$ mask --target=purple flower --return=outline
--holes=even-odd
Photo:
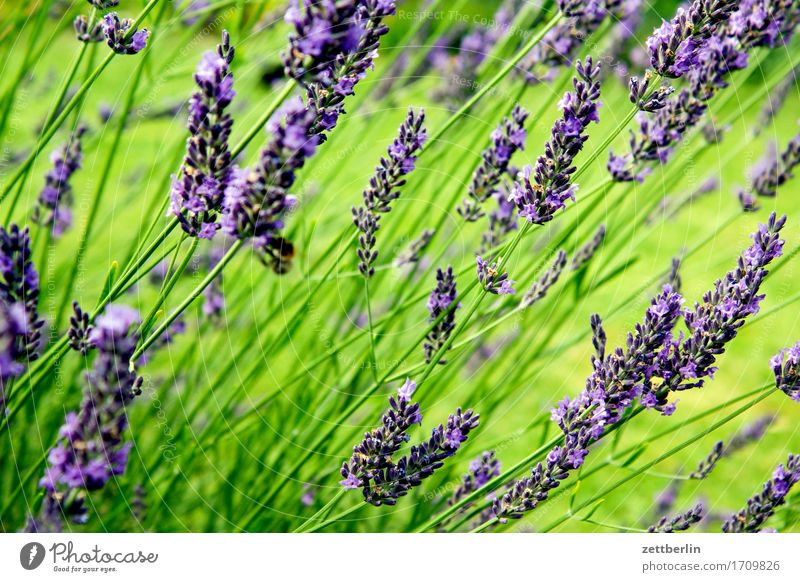
[[[144,49],[150,32],[146,29],[138,31],[134,28],[134,20],[127,18],[121,19],[113,12],[108,14],[103,18],[102,27],[108,46],[117,54],[133,55]]]
[[[90,28],[89,23],[89,18],[85,15],[82,14],[77,16],[73,22],[73,27],[78,41],[86,43],[95,43],[103,41],[105,37],[103,29],[103,21],[95,21]]]
[[[398,401],[407,403],[411,401],[411,397],[416,389],[416,383],[409,378],[407,378],[403,385],[398,389]]]
[[[480,456],[471,462],[469,466],[469,472],[464,475],[461,483],[448,501],[451,506],[467,495],[487,484],[492,478],[497,477],[500,473],[500,463],[495,454],[495,451],[484,451]]]
[[[566,93],[561,103],[563,117],[554,124],[550,141],[545,144],[545,154],[539,157],[534,168],[527,166],[514,186],[511,197],[522,217],[535,224],[543,224],[552,220],[556,212],[565,208],[567,200],[574,199],[576,186],[572,184],[571,177],[577,169],[572,164],[588,137],[583,133],[592,121],[597,121],[600,92],[600,84],[597,78],[600,71],[600,65],[595,66],[590,56],[583,64],[580,60],[576,64],[577,77],[573,79],[575,93]],[[581,130],[576,131],[578,124]]]
[[[477,272],[478,279],[484,290],[492,294],[503,295],[515,294],[513,287],[514,281],[509,280],[507,272],[500,273],[498,264],[494,262],[490,264],[483,260],[480,256],[476,256]]]
[[[665,346],[659,355],[654,369],[644,387],[645,396],[650,403],[655,395],[656,402],[655,408],[665,413],[674,411],[674,404],[666,404],[669,393],[703,386],[705,377],[711,377],[716,370],[714,366],[717,357],[724,352],[726,344],[735,338],[739,329],[747,318],[757,313],[764,295],[759,294],[760,287],[768,272],[766,268],[772,261],[781,255],[784,241],[778,236],[785,223],[785,217],[778,219],[774,212],[766,224],[760,225],[758,231],[752,235],[754,242],[740,257],[736,268],[715,283],[715,287],[704,295],[702,303],[695,303],[694,309],[687,309],[683,315],[687,328],[691,330],[687,338],[680,338]],[[660,384],[652,380],[659,377],[664,380]]]
[[[230,67],[235,52],[227,32],[223,30],[222,39],[215,52],[205,52],[193,77],[199,88],[190,99],[188,126],[190,134],[186,155],[181,170],[180,177],[174,177],[170,194],[170,213],[177,217],[184,231],[191,236],[207,239],[213,238],[219,228],[216,220],[222,206],[224,192],[233,179],[233,171],[228,143],[233,123],[231,115],[226,111],[235,95]]]
[[[681,296],[666,286],[661,294],[653,299],[642,323],[637,325],[634,333],[629,333],[625,347],[605,356],[605,337],[599,317],[592,318],[594,341],[598,356],[591,359],[594,371],[587,381],[585,389],[576,399],[563,399],[553,411],[552,417],[564,434],[564,444],[551,449],[543,463],[536,465],[529,476],[514,482],[507,493],[495,501],[493,508],[495,516],[502,520],[521,517],[524,512],[533,509],[574,470],[582,466],[591,443],[602,437],[605,427],[619,421],[624,411],[633,405],[634,399],[641,394],[641,384],[646,382],[661,349],[672,340],[672,331],[680,314]]]
[[[588,36],[597,31],[606,19],[613,11],[615,20],[621,16],[617,12],[620,7],[615,5],[624,3],[613,0],[584,0],[580,2],[572,2],[575,9],[561,10],[566,17],[548,32],[540,42],[524,57],[519,66],[529,83],[538,83],[552,80],[561,67],[570,66]]]
[[[315,152],[320,138],[310,133],[315,116],[314,108],[307,108],[299,98],[288,102],[272,121],[269,128],[273,135],[267,147],[261,151],[260,159],[253,170],[234,168],[230,181],[225,190],[223,201],[223,227],[229,235],[242,240],[251,239],[256,249],[267,256],[279,266],[287,253],[294,253],[291,244],[279,235],[284,225],[285,217],[298,201],[289,191],[296,179],[296,173]],[[279,274],[286,271],[275,269]]]
[[[776,197],[778,188],[792,178],[794,168],[800,165],[800,134],[790,141],[785,150],[778,156],[773,152],[759,162],[751,186],[752,192],[762,197]]]
[[[649,527],[647,531],[650,533],[673,533],[679,531],[686,531],[693,525],[701,521],[706,513],[703,503],[699,503],[685,513],[677,515],[671,518],[665,515],[655,524]]]
[[[422,110],[418,113],[410,108],[396,138],[388,148],[388,158],[381,158],[367,189],[363,193],[364,207],[352,207],[353,222],[361,233],[358,240],[359,246],[357,253],[360,261],[358,267],[364,277],[369,278],[375,273],[373,265],[379,253],[374,248],[376,241],[375,233],[379,228],[380,215],[391,211],[391,204],[400,194],[400,188],[406,184],[405,176],[413,170],[417,155],[427,138],[427,133],[423,125],[425,116]]]
[[[661,75],[675,78],[680,77],[694,67],[700,65],[699,51],[705,40],[727,19],[738,3],[731,0],[712,1],[706,0],[694,0],[688,8],[679,7],[673,20],[663,22],[646,41],[652,67]]]
[[[37,358],[41,335],[41,329],[45,322],[38,314],[39,284],[39,277],[32,260],[31,243],[28,228],[21,229],[15,224],[11,224],[9,228],[0,227],[0,410],[5,410],[4,387],[8,380],[23,373],[27,364]]]
[[[366,502],[376,506],[396,504],[397,499],[405,495],[443,465],[444,460],[454,455],[462,443],[467,440],[469,433],[479,425],[479,416],[470,410],[463,412],[460,408],[448,418],[447,426],[440,425],[432,431],[431,438],[427,441],[411,447],[409,453],[395,462],[393,457],[410,438],[406,433],[415,424],[421,424],[422,418],[419,409],[419,404],[411,402],[404,397],[389,396],[390,409],[383,415],[381,426],[365,434],[363,440],[353,448],[353,454],[349,461],[345,462],[340,471],[343,478],[339,483],[347,489],[361,488]]]
[[[726,533],[738,533],[763,531],[761,527],[768,518],[773,515],[776,508],[784,504],[790,490],[800,479],[800,456],[790,454],[785,465],[781,464],[775,470],[771,479],[764,484],[760,492],[749,499],[746,507],[736,514],[731,516],[722,526],[722,530]]]
[[[436,231],[425,229],[420,236],[409,245],[408,249],[397,258],[396,263],[399,266],[414,264],[419,262],[422,257],[422,253],[427,249]]]
[[[468,191],[469,198],[464,200],[458,210],[459,214],[467,221],[476,221],[484,214],[481,208],[482,204],[491,196],[497,193],[503,175],[508,171],[510,159],[517,150],[524,149],[524,144],[527,134],[524,125],[529,113],[517,104],[512,111],[511,119],[505,117],[492,135],[492,145],[482,153],[482,161],[473,174]]]
[[[780,350],[769,362],[775,376],[777,388],[782,391],[795,401],[800,403],[800,342],[797,342],[793,347]]]
[[[142,379],[128,367],[139,339],[134,326],[139,323],[138,313],[129,307],[111,304],[97,320],[89,338],[97,353],[92,368],[86,375],[87,385],[79,411],[67,414],[59,433],[59,441],[48,454],[48,466],[40,483],[46,494],[41,518],[28,527],[34,531],[60,531],[62,516],[82,524],[87,520],[86,492],[103,488],[113,475],[122,475],[127,465],[131,443],[124,442],[123,434],[128,424],[126,408],[141,391]]]
[[[289,37],[289,48],[282,56],[285,69],[288,75],[300,82],[307,90],[307,97],[316,115],[310,135],[319,135],[321,141],[325,140],[323,133],[335,127],[339,116],[344,112],[344,98],[353,93],[354,87],[372,67],[381,38],[389,30],[382,20],[395,12],[395,2],[386,0],[324,0],[320,2],[305,2],[301,10],[292,6],[286,15],[287,23],[295,29]]]
[[[456,283],[452,267],[448,266],[446,270],[437,269],[436,279],[437,283],[428,300],[427,307],[429,314],[428,322],[435,325],[427,335],[423,345],[426,362],[430,363],[447,342],[455,326],[455,312],[460,308],[460,304],[453,305],[457,296]],[[446,360],[442,358],[437,362],[444,365]]]

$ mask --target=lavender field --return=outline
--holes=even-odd
[[[800,4],[792,0],[493,0],[148,0],[0,0],[0,532],[800,532],[800,176],[800,83]]]

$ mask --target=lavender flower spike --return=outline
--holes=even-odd
[[[507,272],[499,273],[499,264],[495,263],[489,264],[479,256],[476,257],[477,269],[477,275],[483,289],[489,293],[499,295],[509,295],[516,294],[513,285],[515,281],[509,280]]]
[[[316,113],[312,134],[319,135],[322,142],[326,139],[324,133],[335,127],[340,116],[344,111],[344,99],[354,93],[354,88],[373,66],[381,38],[389,29],[383,22],[384,18],[395,13],[395,2],[391,0],[342,0],[335,2],[305,2],[302,15],[294,7],[287,12],[287,19],[295,28],[298,34],[290,37],[290,51],[284,55],[284,63],[288,74],[307,88],[308,99]]]
[[[724,353],[726,344],[735,338],[746,318],[757,313],[764,295],[759,293],[760,287],[768,272],[766,268],[774,259],[782,255],[783,241],[779,234],[785,223],[785,216],[779,219],[773,212],[767,224],[761,224],[757,232],[752,235],[753,243],[738,260],[737,268],[729,272],[723,279],[717,280],[713,289],[704,295],[702,303],[696,303],[693,309],[688,309],[682,314],[690,334],[681,341],[675,340],[664,346],[657,358],[654,370],[645,381],[641,401],[647,408],[654,408],[665,414],[672,414],[675,408],[674,403],[666,404],[669,393],[703,386],[705,377],[712,377],[716,370],[714,364],[718,355]]]
[[[671,533],[688,530],[691,526],[701,521],[705,514],[705,509],[702,503],[699,503],[685,513],[677,515],[672,518],[665,516],[660,519],[657,523],[648,528],[648,533]]]
[[[669,22],[663,21],[661,26],[655,30],[646,42],[650,57],[650,63],[657,73],[663,76],[676,78],[682,76],[692,68],[700,64],[699,53],[705,39],[712,35],[737,7],[738,2],[731,0],[694,0],[687,9],[679,8],[674,18]]]
[[[438,321],[433,329],[429,332],[423,345],[426,363],[430,363],[433,358],[446,343],[455,326],[455,313],[460,307],[460,303],[451,308],[457,296],[455,279],[452,266],[448,266],[446,270],[437,269],[436,279],[437,283],[436,287],[432,292],[428,301],[427,306],[429,313],[429,324]],[[438,364],[446,364],[446,359],[440,359]]]
[[[120,19],[116,13],[109,13],[103,19],[102,28],[108,45],[115,53],[120,54],[131,55],[136,54],[145,48],[149,35],[148,29],[137,30],[133,28],[134,24],[133,20],[128,18]]]
[[[776,383],[777,388],[782,391],[795,401],[800,403],[800,342],[797,342],[793,347],[780,350],[770,361],[770,365],[775,375]]]
[[[519,518],[527,511],[534,509],[574,470],[581,467],[592,443],[602,437],[606,426],[619,422],[623,413],[641,393],[641,385],[649,375],[661,348],[672,339],[672,331],[680,314],[682,298],[666,286],[661,294],[653,299],[642,323],[637,325],[634,333],[629,333],[625,349],[618,348],[611,354],[605,354],[605,335],[598,319],[592,321],[597,355],[592,357],[593,372],[587,380],[585,390],[575,399],[564,398],[552,412],[552,418],[565,434],[564,443],[549,452],[544,462],[536,465],[529,476],[514,482],[508,492],[494,502],[493,509],[495,517],[500,521]]]
[[[492,134],[492,145],[482,153],[482,161],[473,174],[468,193],[470,199],[465,199],[458,209],[459,214],[467,221],[476,221],[484,214],[481,208],[484,202],[496,192],[502,176],[507,172],[511,158],[517,150],[523,149],[527,135],[524,124],[529,114],[520,106],[516,104],[511,115],[511,119],[505,117]]]
[[[172,187],[170,194],[170,213],[177,217],[184,231],[190,236],[211,239],[220,227],[216,220],[221,208],[225,190],[232,179],[231,155],[227,145],[233,123],[231,115],[226,111],[235,96],[230,65],[235,54],[227,31],[223,31],[222,40],[215,52],[208,51],[203,56],[193,77],[199,88],[191,97],[189,108],[187,154],[182,165],[180,178],[173,176]]]
[[[289,48],[282,56],[287,75],[307,85],[318,82],[327,87],[336,81],[336,68],[344,59],[366,49],[370,52],[375,50],[375,40],[366,47],[361,46],[362,37],[366,35],[382,36],[388,29],[379,21],[395,12],[395,2],[387,0],[347,0],[314,2],[306,0],[300,9],[293,2],[285,14],[285,20],[294,30],[289,36]],[[379,15],[377,22],[372,21]]]
[[[529,307],[544,298],[549,290],[558,280],[566,265],[567,254],[564,250],[559,250],[553,263],[532,286],[528,292],[523,297],[521,304],[523,308]]]
[[[257,250],[274,258],[282,249],[285,242],[280,236],[286,214],[295,206],[297,199],[289,192],[296,179],[296,173],[315,152],[320,138],[309,133],[315,117],[314,108],[307,108],[298,97],[288,102],[270,123],[268,128],[273,136],[267,147],[262,150],[258,164],[254,170],[234,168],[230,182],[225,190],[223,202],[223,227],[229,235],[242,240],[250,239]]]
[[[501,466],[499,461],[496,457],[494,449],[490,451],[485,451],[477,458],[470,463],[469,468],[469,472],[464,475],[461,483],[448,501],[449,505],[453,505],[462,498],[485,485],[493,478],[499,475]]]
[[[85,15],[81,14],[76,17],[73,22],[73,26],[77,40],[86,43],[97,43],[103,41],[105,38],[102,21],[96,22],[90,28],[89,23],[89,18]]]
[[[47,467],[40,483],[46,494],[41,519],[28,525],[31,531],[60,531],[62,517],[84,524],[88,518],[85,492],[102,489],[113,476],[124,474],[132,442],[124,442],[123,434],[128,424],[126,407],[140,392],[142,379],[129,369],[129,363],[137,345],[138,337],[134,330],[140,321],[138,312],[126,306],[110,304],[97,320],[88,340],[97,353],[92,369],[87,375],[87,386],[79,411],[68,413],[64,424],[59,431],[59,442],[49,451]]]
[[[574,199],[576,186],[571,183],[571,177],[576,171],[573,161],[588,138],[584,133],[590,122],[599,122],[599,109],[600,85],[599,81],[600,65],[595,66],[591,57],[587,57],[585,63],[577,60],[576,67],[577,75],[573,80],[574,92],[567,92],[561,101],[562,117],[554,124],[550,141],[545,144],[545,153],[538,158],[535,168],[527,166],[516,183],[510,197],[518,208],[520,216],[535,224],[543,224],[552,220],[556,212],[565,208],[567,200]]]
[[[764,484],[760,492],[749,499],[745,508],[731,517],[723,524],[722,529],[724,533],[739,533],[763,531],[761,527],[768,518],[773,515],[776,508],[784,504],[790,490],[800,479],[800,456],[794,455],[789,455],[787,463],[779,465],[775,470],[771,479]]]
[[[22,229],[13,223],[8,230],[0,226],[0,317],[0,372],[0,410],[3,410],[4,394],[4,387],[9,380],[22,374],[28,364],[37,358],[43,320],[38,313],[39,285],[39,276],[32,261],[31,244],[28,228]]]
[[[45,185],[40,194],[33,211],[32,219],[39,224],[50,228],[53,236],[60,237],[72,223],[72,189],[69,181],[74,172],[80,168],[82,159],[81,138],[86,130],[86,126],[79,126],[64,146],[52,154],[50,158],[53,166],[45,177]]]
[[[390,409],[383,415],[381,426],[365,434],[363,441],[354,447],[352,457],[342,465],[341,474],[344,478],[340,483],[347,489],[361,489],[365,501],[375,506],[396,504],[397,500],[443,466],[444,460],[455,455],[463,442],[467,440],[469,433],[479,425],[479,416],[470,410],[463,412],[460,408],[450,416],[446,425],[440,425],[434,429],[429,440],[411,447],[409,454],[396,461],[392,458],[409,439],[407,432],[413,424],[421,424],[422,418],[418,404],[410,401],[417,384],[409,379],[398,391],[397,396],[389,396]]]
[[[359,260],[359,270],[365,278],[370,278],[374,273],[373,265],[379,253],[374,248],[376,241],[375,234],[380,227],[379,223],[381,214],[391,211],[391,204],[400,194],[399,189],[406,184],[405,176],[413,171],[418,154],[427,138],[427,133],[423,126],[425,116],[423,111],[416,113],[413,109],[409,109],[407,116],[400,128],[398,136],[388,148],[387,158],[381,158],[367,189],[363,192],[364,206],[357,208],[353,206],[352,211],[354,224],[360,232],[358,254]]]

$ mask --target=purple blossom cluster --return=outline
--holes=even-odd
[[[565,207],[567,199],[574,199],[576,187],[570,179],[577,169],[572,163],[588,138],[585,132],[590,122],[599,122],[599,109],[600,85],[599,81],[600,65],[594,65],[591,57],[587,57],[584,63],[578,60],[576,64],[577,75],[573,80],[574,92],[567,92],[561,101],[562,117],[553,125],[551,139],[545,145],[545,153],[538,158],[534,169],[526,165],[510,196],[519,210],[519,215],[534,224],[543,224],[552,220],[555,213]]]
[[[300,82],[307,90],[308,100],[316,114],[310,135],[319,135],[321,142],[325,140],[324,132],[334,129],[344,109],[344,101],[347,96],[352,95],[357,84],[373,66],[381,38],[389,30],[382,20],[395,13],[395,2],[391,0],[325,0],[318,2],[306,0],[301,9],[293,6],[286,12],[286,20],[296,31],[289,37],[289,49],[283,55],[283,62],[288,75]]]
[[[600,225],[592,238],[587,243],[577,250],[573,256],[570,267],[574,271],[580,270],[592,259],[597,251],[602,245],[605,239],[606,233],[606,229],[605,225]]]
[[[425,355],[426,363],[430,363],[434,357],[446,343],[455,327],[455,313],[461,306],[459,302],[454,305],[457,297],[456,282],[452,266],[448,266],[447,270],[437,269],[436,279],[437,283],[428,300],[427,307],[429,314],[429,323],[435,324],[426,337],[423,347]],[[446,359],[439,359],[438,364],[446,364]]]
[[[285,14],[286,23],[293,29],[289,36],[289,48],[282,56],[287,75],[306,84],[320,83],[324,86],[330,86],[339,81],[336,75],[336,68],[341,62],[343,56],[356,54],[361,48],[361,41],[367,31],[374,27],[379,36],[386,33],[386,27],[380,24],[380,19],[394,13],[395,6],[392,0],[325,0],[316,2],[305,0],[300,8],[293,2]]]
[[[464,497],[486,485],[492,479],[500,475],[501,464],[497,458],[494,450],[489,451],[485,451],[470,463],[468,472],[462,478],[461,482],[449,500],[450,505],[454,504]]]
[[[70,317],[70,323],[67,334],[68,342],[70,347],[85,357],[89,352],[92,347],[90,339],[94,328],[91,322],[89,313],[82,310],[78,302],[74,300],[73,305],[73,313]]]
[[[572,10],[568,9],[569,14],[564,13],[567,18],[555,25],[519,64],[529,83],[551,82],[562,67],[571,66],[575,57],[590,35],[597,31],[608,17],[622,25],[620,29],[630,35],[632,26],[629,20],[639,9],[642,0],[586,0],[582,2],[575,2]]]
[[[4,408],[4,396],[5,388],[9,380],[22,374],[29,363],[37,358],[44,320],[38,315],[39,277],[31,257],[31,243],[28,228],[20,229],[15,223],[7,229],[0,226],[0,413]]]
[[[726,520],[722,527],[724,533],[740,533],[765,531],[762,527],[766,520],[774,514],[776,508],[784,504],[787,496],[792,487],[800,480],[800,456],[794,455],[789,455],[787,463],[778,465],[773,474],[771,479],[764,484],[760,492],[749,499],[746,507]]]
[[[513,285],[515,281],[509,279],[508,273],[504,271],[501,274],[498,262],[489,263],[479,256],[476,256],[477,271],[477,275],[479,282],[484,290],[489,293],[497,295],[509,295],[516,294]]]
[[[477,85],[474,81],[477,69],[485,60],[499,40],[505,35],[514,34],[510,31],[514,16],[524,6],[524,0],[504,0],[492,18],[490,26],[477,26],[463,34],[463,31],[446,33],[437,39],[435,46],[429,57],[435,69],[437,69],[444,82],[433,94],[434,101],[443,101],[453,108],[463,103],[476,89]],[[452,55],[447,46],[453,46],[458,42],[457,51]]]
[[[758,47],[762,46],[772,48],[788,43],[800,23],[800,6],[793,0],[743,0],[736,3],[739,7],[732,15],[726,25],[731,35],[739,37],[750,47]]]
[[[392,395],[389,399],[390,407],[382,417],[382,425],[365,434],[363,440],[354,447],[352,457],[341,467],[342,485],[346,489],[361,489],[366,502],[376,506],[393,505],[410,490],[443,466],[445,460],[455,455],[462,444],[479,424],[479,415],[470,410],[463,411],[459,408],[455,413],[450,415],[446,425],[440,425],[433,430],[429,440],[411,447],[409,452],[395,462],[393,458],[410,438],[407,432],[414,424],[421,424],[422,418],[418,403],[410,402],[417,385],[409,379],[398,391],[397,396]]]
[[[664,21],[646,41],[651,65],[659,75],[674,78],[680,77],[701,64],[702,58],[700,53],[706,39],[713,34],[720,25],[725,22],[736,8],[738,3],[732,0],[694,0],[688,8],[679,7],[675,16],[669,21]]]
[[[703,504],[699,503],[684,513],[672,517],[666,516],[662,517],[657,523],[648,528],[648,533],[671,533],[688,530],[694,525],[702,520],[706,512]]]
[[[224,193],[233,176],[232,162],[228,142],[233,124],[233,119],[227,110],[235,95],[230,64],[235,56],[228,32],[223,30],[221,43],[217,45],[216,52],[209,51],[204,54],[194,75],[198,89],[191,97],[189,107],[187,152],[178,177],[173,176],[170,198],[170,213],[177,217],[183,230],[190,236],[212,240],[220,226],[216,219],[221,209]]]
[[[306,107],[300,98],[287,102],[267,127],[273,136],[265,149],[261,151],[260,158],[254,169],[233,167],[231,178],[224,192],[222,226],[226,233],[241,240],[251,240],[254,248],[273,259],[283,257],[288,244],[279,234],[283,227],[285,216],[297,204],[297,198],[289,192],[296,179],[296,173],[315,152],[320,141],[319,137],[310,133],[316,116],[313,108]]]
[[[524,512],[533,509],[574,470],[582,466],[591,443],[602,437],[605,427],[619,421],[623,413],[642,393],[642,384],[657,358],[657,352],[671,336],[671,332],[679,316],[682,298],[666,286],[663,291],[651,301],[643,322],[628,336],[625,349],[618,348],[610,354],[605,355],[605,335],[599,317],[593,317],[592,324],[597,355],[592,357],[593,372],[588,378],[585,390],[575,399],[564,398],[552,412],[552,417],[564,434],[564,443],[549,452],[544,463],[537,464],[530,475],[515,482],[506,494],[494,501],[494,515],[501,520],[521,517]]]
[[[108,45],[115,53],[120,54],[131,55],[136,54],[144,49],[147,43],[149,36],[149,31],[146,29],[137,30],[134,26],[134,20],[127,18],[120,19],[117,14],[112,12],[104,16],[102,23],[102,27],[105,38]]]
[[[723,441],[718,441],[712,448],[708,455],[698,464],[696,469],[688,476],[692,479],[701,480],[706,478],[716,467],[719,461],[723,458],[733,454],[752,443],[761,439],[768,428],[774,420],[773,416],[767,415],[746,426],[734,435],[726,445]]]
[[[379,228],[381,215],[390,211],[392,202],[400,196],[400,190],[406,183],[405,176],[414,170],[417,156],[427,138],[427,130],[423,127],[425,116],[423,111],[416,112],[410,108],[404,121],[401,125],[397,136],[387,149],[387,156],[381,158],[367,189],[363,193],[364,206],[352,208],[353,223],[360,232],[358,243],[359,270],[365,278],[371,278],[374,273],[373,264],[378,256],[378,251],[374,249],[376,242],[375,234]]]
[[[702,302],[697,302],[692,309],[686,309],[682,315],[689,333],[686,337],[671,338],[660,350],[644,384],[641,403],[648,408],[654,408],[670,415],[675,410],[675,403],[667,404],[667,398],[670,393],[703,386],[705,378],[714,376],[716,357],[723,352],[727,343],[734,339],[747,318],[757,313],[761,302],[766,297],[758,292],[768,272],[767,267],[773,260],[781,256],[784,241],[779,234],[786,221],[785,216],[779,219],[773,212],[766,224],[760,224],[757,232],[752,235],[753,243],[738,259],[737,267],[715,282],[714,288],[704,294]],[[654,383],[653,379],[660,379],[660,383]]]
[[[792,347],[781,350],[771,358],[770,365],[775,376],[776,384],[777,388],[786,394],[794,401],[800,402],[800,342],[798,342]]]
[[[505,117],[491,135],[492,143],[482,154],[482,161],[473,174],[468,191],[469,198],[463,200],[457,211],[466,221],[475,221],[483,216],[482,205],[491,196],[496,194],[502,178],[508,171],[510,160],[517,150],[524,149],[527,133],[524,126],[529,114],[522,106],[516,105],[512,111],[511,118]]]
[[[559,250],[553,263],[534,283],[529,290],[523,297],[520,305],[524,308],[529,307],[544,298],[552,286],[556,284],[567,263],[567,255],[565,251]]]
[[[59,531],[64,520],[85,523],[89,516],[85,492],[102,489],[113,477],[124,473],[132,443],[126,442],[123,435],[128,423],[126,407],[141,391],[142,379],[128,367],[139,339],[135,329],[140,321],[138,312],[130,307],[119,305],[109,305],[89,333],[88,342],[91,348],[97,352],[92,368],[86,375],[87,384],[80,409],[67,414],[64,424],[59,431],[59,441],[48,453],[48,465],[40,483],[46,494],[41,519],[28,524],[31,531]]]
[[[85,15],[81,14],[76,17],[73,22],[73,27],[78,41],[86,43],[97,43],[103,41],[105,37],[102,21],[90,22],[89,18]]]
[[[73,198],[70,180],[75,171],[80,168],[82,159],[81,139],[86,130],[86,126],[79,126],[71,136],[68,142],[59,149],[53,152],[50,158],[52,167],[45,176],[45,184],[34,207],[32,218],[35,222],[50,229],[53,237],[60,237],[69,227],[72,223],[72,213],[71,209]]]
[[[648,89],[652,77],[646,76],[643,83],[632,77],[630,99],[640,108],[638,133],[631,132],[629,153],[621,157],[610,152],[608,169],[613,179],[620,182],[643,181],[651,169],[652,163],[666,163],[676,145],[690,129],[696,127],[705,116],[709,100],[728,85],[728,78],[732,72],[748,67],[748,52],[758,46],[777,46],[776,41],[770,43],[761,31],[766,22],[763,18],[752,18],[755,5],[721,0],[695,0],[687,11],[681,8],[673,21],[664,23],[648,41],[653,66],[660,75],[688,78],[688,87],[681,89],[676,95],[669,97],[670,88],[660,87],[651,93]],[[799,10],[793,2],[791,7],[778,2],[767,20],[797,23]]]

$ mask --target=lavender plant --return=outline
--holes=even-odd
[[[466,220],[471,222],[477,220],[483,216],[482,205],[490,197],[498,193],[498,189],[503,175],[508,171],[510,161],[516,151],[524,148],[527,133],[524,126],[529,113],[517,104],[513,110],[510,119],[506,117],[491,135],[492,145],[482,153],[482,161],[473,174],[468,191],[469,199],[464,199],[458,210],[459,214]]]
[[[139,315],[134,309],[121,305],[110,305],[89,334],[88,343],[97,353],[92,370],[86,374],[87,387],[79,410],[67,413],[64,424],[59,430],[59,443],[49,450],[47,468],[39,484],[45,495],[40,518],[30,520],[28,527],[30,531],[61,531],[65,522],[85,523],[88,518],[88,492],[100,490],[114,477],[125,473],[132,442],[125,442],[124,433],[128,424],[126,407],[141,391],[142,378],[128,368],[138,340],[134,328],[139,322]]]
[[[180,171],[180,177],[173,177],[170,195],[170,211],[180,222],[182,228],[190,236],[212,240],[220,226],[216,219],[221,209],[225,191],[232,181],[234,172],[228,142],[233,124],[233,119],[227,109],[234,99],[233,78],[230,67],[235,51],[227,31],[223,31],[221,43],[217,45],[216,52],[205,52],[193,77],[199,88],[190,98],[188,126],[190,136],[187,142],[187,153]]]
[[[566,92],[561,102],[562,116],[553,126],[551,138],[545,145],[545,153],[537,159],[536,167],[526,166],[515,183],[511,197],[517,208],[520,216],[535,224],[543,224],[552,220],[556,212],[565,208],[567,201],[575,198],[576,187],[571,181],[571,176],[576,170],[573,161],[588,138],[584,133],[591,122],[599,123],[599,110],[600,84],[598,79],[601,65],[596,65],[588,56],[585,62],[577,61],[576,66],[577,75],[573,80],[574,92]]]
[[[352,458],[342,466],[341,474],[344,478],[340,483],[347,489],[361,489],[365,501],[375,506],[396,504],[398,500],[444,465],[444,460],[454,456],[468,436],[479,424],[479,416],[470,409],[463,412],[460,408],[448,418],[447,424],[434,428],[429,440],[411,447],[409,453],[401,457],[395,462],[393,458],[410,438],[407,433],[411,426],[423,422],[418,403],[411,402],[411,397],[416,389],[416,384],[408,378],[395,395],[389,397],[390,409],[382,416],[382,426],[365,434],[362,442],[354,446]]]
[[[774,514],[775,510],[786,502],[786,497],[791,489],[800,479],[800,457],[790,454],[786,464],[780,464],[775,470],[771,479],[766,482],[759,493],[748,499],[746,507],[739,512],[731,516],[722,526],[722,531],[726,533],[738,533],[763,531],[762,525]]]
[[[4,408],[3,404],[6,385],[11,379],[21,375],[30,363],[38,358],[42,327],[44,323],[38,312],[40,286],[38,273],[32,261],[30,236],[27,228],[21,229],[13,223],[8,230],[0,226],[0,309],[3,315],[0,327],[0,338],[2,338],[0,357],[0,409]]]
[[[362,275],[367,278],[373,277],[375,271],[373,265],[378,255],[378,251],[374,249],[376,242],[375,234],[379,228],[381,215],[390,212],[392,202],[400,196],[400,190],[406,183],[405,176],[414,170],[417,156],[427,138],[427,133],[423,126],[425,117],[424,111],[416,112],[411,108],[398,132],[398,136],[388,148],[388,156],[381,158],[368,187],[362,194],[364,206],[352,208],[353,221],[356,227],[360,231],[358,257],[360,261],[358,267]]]
[[[455,318],[456,312],[460,307],[460,303],[456,303],[457,296],[455,279],[452,267],[448,266],[446,270],[437,269],[436,277],[437,283],[428,300],[427,307],[429,314],[429,322],[434,325],[423,344],[426,363],[430,362],[435,355],[444,347],[455,327]],[[438,363],[445,364],[446,359],[440,359]]]

